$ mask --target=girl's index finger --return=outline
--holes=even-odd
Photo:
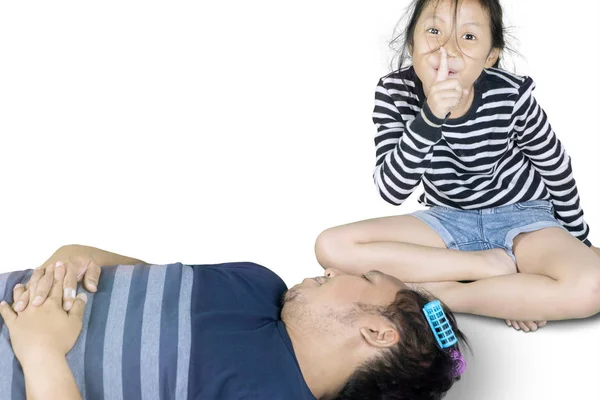
[[[448,79],[449,71],[447,59],[447,55],[446,51],[444,47],[440,47],[440,64],[437,73],[436,82],[440,82],[445,80]]]

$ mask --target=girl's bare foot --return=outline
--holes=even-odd
[[[522,330],[525,332],[534,332],[546,325],[548,321],[524,321],[506,320],[507,325],[514,328],[516,330]]]

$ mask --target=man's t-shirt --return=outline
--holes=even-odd
[[[201,266],[188,266],[178,263],[167,265],[147,265],[103,267],[97,293],[89,293],[80,336],[66,357],[83,399],[135,400],[170,399],[234,400],[239,399],[314,399],[303,380],[286,330],[279,318],[281,296],[286,288],[280,278],[266,268],[250,263],[237,263]],[[12,351],[7,328],[0,317],[0,397],[13,400],[26,400],[23,372]],[[0,274],[0,298],[12,304],[12,289],[15,284],[28,282],[32,270]]]
[[[302,376],[285,326],[280,319],[282,295],[287,288],[281,278],[267,268],[251,263],[231,263],[229,264],[194,267],[193,303],[191,313],[192,319],[192,339],[189,394],[194,400],[215,399],[287,399],[314,399]]]

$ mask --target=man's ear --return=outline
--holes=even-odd
[[[379,348],[388,348],[398,343],[400,339],[399,331],[386,319],[383,318],[378,321],[369,323],[368,325],[360,328],[360,332],[366,342],[370,345]]]
[[[485,68],[490,68],[495,64],[499,57],[500,53],[501,50],[497,48],[492,48],[492,49],[485,63]]]

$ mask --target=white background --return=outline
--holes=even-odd
[[[396,0],[362,1],[303,1],[135,2],[121,0],[97,2],[3,2],[0,6],[0,159],[2,190],[0,201],[1,272],[36,267],[63,243],[87,244],[155,263],[205,263],[247,260],[261,263],[279,273],[290,286],[304,277],[323,273],[313,254],[314,239],[324,228],[357,220],[417,210],[416,194],[399,209],[385,203],[376,193],[371,177],[374,160],[372,112],[374,90],[379,77],[389,72],[390,49],[386,46],[407,2]],[[600,110],[596,21],[600,6],[593,0],[571,0],[566,4],[537,0],[504,0],[507,22],[517,40],[511,43],[525,57],[513,59],[518,73],[531,75],[539,86],[534,93],[571,156],[593,243],[600,244],[600,193],[595,185],[600,163],[597,153],[600,130],[596,121]],[[466,400],[597,398],[600,319],[551,324],[535,334],[523,334],[507,328],[502,321],[461,315],[459,321],[475,347],[468,371],[447,398]]]

